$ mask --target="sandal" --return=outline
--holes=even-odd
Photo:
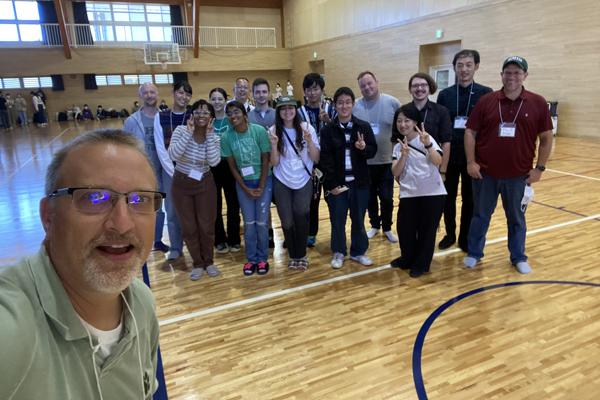
[[[266,275],[269,271],[269,263],[266,261],[260,261],[256,266],[256,271],[258,275]]]
[[[256,271],[256,264],[249,262],[248,262],[244,264],[243,269],[243,273],[245,276],[249,276],[253,275]]]

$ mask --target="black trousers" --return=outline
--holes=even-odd
[[[316,236],[318,232],[319,224],[319,207],[321,198],[322,186],[322,182],[318,180],[318,184],[313,182],[313,192],[311,198],[310,206],[309,227],[308,236]]]
[[[445,184],[447,195],[444,207],[444,220],[446,235],[452,237],[456,237],[456,204],[459,181],[460,180],[462,202],[460,224],[458,240],[459,246],[465,249],[467,248],[468,236],[469,229],[473,212],[473,204],[472,181],[467,171],[466,164],[457,164],[449,163],[447,168]]]
[[[435,247],[436,237],[436,233],[444,206],[445,196],[440,194],[439,196],[429,196],[406,198],[401,197],[397,215],[397,230],[401,252],[402,264],[407,266],[414,271],[425,272],[429,270]]]
[[[370,180],[370,193],[368,210],[368,214],[371,227],[378,229],[382,228],[384,232],[391,230],[392,226],[393,202],[393,197],[394,179],[391,170],[391,164],[383,164],[379,165],[368,165]],[[379,208],[379,201],[381,205]]]
[[[227,161],[223,159],[217,166],[211,168],[216,186],[217,192],[217,207],[215,225],[215,244],[227,243],[230,246],[240,244],[240,207],[235,186],[235,182]],[[224,193],[227,206],[227,232],[225,228],[222,213],[223,213],[223,193]]]

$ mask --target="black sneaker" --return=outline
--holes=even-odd
[[[160,251],[164,253],[167,253],[170,249],[170,247],[162,242],[163,241],[156,241],[158,242],[154,242],[153,249],[153,251]]]
[[[453,245],[456,241],[456,238],[453,236],[446,235],[439,243],[438,245],[439,249],[443,250],[447,249]]]
[[[398,257],[390,262],[390,265],[392,268],[409,269],[410,267],[406,265],[403,261],[402,257]]]
[[[215,246],[215,252],[220,254],[224,254],[229,252],[230,251],[229,246],[225,243],[220,243]]]
[[[421,276],[425,273],[425,271],[419,270],[411,270],[409,274],[410,277],[413,278],[417,278]]]

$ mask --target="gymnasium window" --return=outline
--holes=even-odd
[[[137,85],[145,83],[166,84],[173,84],[173,78],[172,74],[158,74],[154,75],[148,74],[125,74],[123,75],[97,75],[95,76],[97,86],[105,86],[128,85]]]
[[[38,5],[36,1],[4,0],[0,0],[0,42],[37,42],[42,41],[42,35]]]
[[[170,9],[169,5],[147,4],[109,3],[93,2],[87,1],[86,6],[87,12],[91,27],[92,35],[95,41],[140,42],[170,42],[172,37]]]
[[[0,78],[0,89],[10,89],[33,88],[52,88],[52,79],[48,76],[44,77],[34,77],[12,78]]]

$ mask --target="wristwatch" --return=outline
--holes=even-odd
[[[535,169],[539,170],[540,172],[544,172],[546,169],[547,168],[543,165],[537,164],[535,167]]]

